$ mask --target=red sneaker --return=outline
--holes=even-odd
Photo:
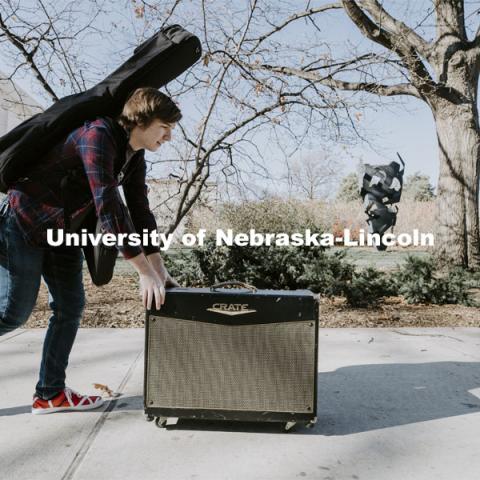
[[[44,400],[36,396],[34,396],[32,407],[32,414],[45,414],[63,411],[81,411],[93,409],[100,407],[103,403],[103,399],[99,396],[84,396],[67,387],[61,392],[50,400]]]

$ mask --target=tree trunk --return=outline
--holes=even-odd
[[[439,150],[440,166],[437,203],[437,228],[435,241],[436,245],[436,256],[444,263],[478,269],[480,264],[479,209],[478,205],[479,195],[480,135],[478,124],[478,112],[474,103],[457,105],[445,101],[437,104],[434,109]]]

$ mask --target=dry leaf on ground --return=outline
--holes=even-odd
[[[106,385],[100,384],[98,383],[94,383],[93,385],[95,389],[100,390],[104,393],[105,393],[107,397],[117,398],[120,394],[118,392],[114,392]]]

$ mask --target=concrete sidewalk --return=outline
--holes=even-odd
[[[93,383],[107,384],[112,390],[121,392],[121,396],[98,411],[31,416],[30,400],[36,382],[44,330],[20,330],[0,339],[0,479],[5,480],[107,479],[290,480],[297,478],[333,480],[337,479],[402,480],[449,479],[478,480],[480,473],[480,328],[447,329],[324,329],[320,331],[319,387],[318,424],[312,429],[300,428],[285,434],[277,424],[263,424],[180,421],[177,425],[159,429],[144,420],[142,402],[144,331],[134,329],[80,329],[71,357],[67,385],[82,392],[94,392]]]

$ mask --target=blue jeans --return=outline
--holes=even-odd
[[[44,341],[38,382],[36,386],[36,395],[44,399],[50,399],[64,389],[66,370],[71,349],[74,342],[82,315],[85,302],[82,273],[83,255],[80,247],[39,248],[29,245],[25,240],[18,226],[14,215],[5,200],[0,208],[0,336],[10,332],[23,325],[28,319],[35,305],[42,276],[47,286],[49,294],[49,305],[52,311]]]

